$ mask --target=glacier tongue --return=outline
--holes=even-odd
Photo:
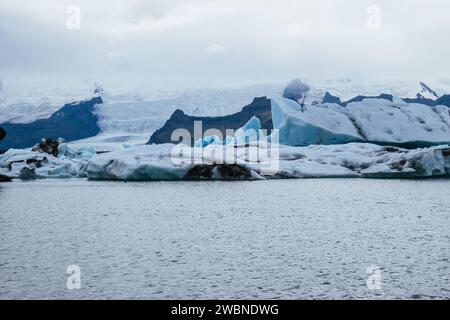
[[[362,101],[348,104],[345,108],[329,103],[313,105],[306,107],[304,112],[300,111],[300,106],[294,101],[283,98],[272,98],[272,115],[273,127],[279,130],[280,143],[295,146],[303,146],[313,144],[342,144],[350,142],[367,142],[400,146],[411,148],[418,147],[423,147],[450,143],[450,109],[445,106],[430,107],[425,105],[413,103],[401,103],[397,98],[392,101],[381,99],[366,99]]]

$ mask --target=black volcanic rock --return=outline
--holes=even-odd
[[[0,128],[0,140],[1,140],[6,136],[6,132],[1,126]]]
[[[260,118],[262,129],[272,130],[271,104],[270,100],[265,97],[261,97],[253,99],[252,103],[246,106],[239,112],[230,115],[217,117],[198,117],[186,115],[182,110],[176,110],[162,127],[154,132],[147,144],[177,143],[180,141],[171,141],[171,136],[175,129],[185,129],[189,131],[191,135],[191,146],[194,142],[194,121],[202,121],[202,136],[207,129],[216,129],[220,131],[225,138],[226,134],[226,129],[231,129],[235,130],[243,126],[253,116]]]
[[[94,97],[91,99],[64,105],[61,109],[54,113],[48,119],[40,119],[28,124],[3,123],[1,125],[8,133],[5,139],[0,142],[0,149],[17,148],[24,148],[31,147],[40,142],[43,138],[55,140],[61,137],[68,141],[72,141],[94,136],[100,132],[98,124],[98,118],[94,111],[95,105],[103,102],[101,97]]]
[[[366,99],[370,98],[379,99],[383,99],[388,100],[392,102],[393,100],[393,96],[389,94],[385,94],[383,93],[377,96],[369,96],[359,95],[349,100],[342,103],[342,106],[345,106],[353,102],[360,102]]]
[[[435,105],[444,105],[448,107],[450,107],[450,95],[446,94],[447,95],[443,95],[436,100],[435,101]]]
[[[429,106],[435,106],[436,104],[435,100],[423,98],[403,98],[403,102],[404,101],[408,103],[416,103],[423,104]]]
[[[334,96],[327,91],[324,96],[322,102],[323,103],[335,103],[339,105],[342,105],[342,103],[339,97],[335,96]]]
[[[422,98],[404,98],[403,100],[408,103],[415,103],[424,104],[430,106],[444,105],[448,107],[450,107],[450,95],[445,94],[447,95],[442,95],[442,96],[435,100]]]
[[[186,175],[186,179],[199,180],[209,180],[213,179],[228,180],[241,180],[245,179],[249,180],[252,176],[251,171],[247,168],[234,164],[197,164],[188,171]]]
[[[8,182],[12,181],[12,178],[7,176],[3,175],[0,174],[0,182]]]
[[[58,150],[59,142],[48,138],[46,139],[42,139],[42,141],[34,147],[33,148],[32,150],[50,154],[56,157],[58,156]]]

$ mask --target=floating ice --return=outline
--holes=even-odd
[[[314,144],[343,144],[356,141],[363,141],[363,137],[360,135],[350,119],[341,111],[342,108],[334,104],[328,104],[316,106],[309,106],[305,108],[304,113],[300,111],[298,103],[292,100],[284,98],[272,98],[272,120],[274,129],[279,129],[279,140],[281,144],[296,146],[304,146]]]
[[[258,117],[253,116],[245,125],[237,130],[235,134],[235,140],[237,144],[243,144],[248,143],[252,141],[258,140],[260,131],[261,129],[261,123]]]
[[[201,179],[255,179],[288,178],[339,177],[391,178],[450,177],[450,147],[445,145],[411,150],[394,147],[387,147],[366,143],[351,143],[340,145],[312,145],[305,147],[293,147],[252,141],[247,145],[225,145],[211,144],[205,147],[185,147],[183,153],[175,155],[176,147],[171,144],[135,146],[117,151],[94,155],[88,160],[79,149],[57,157],[28,149],[21,150],[11,149],[0,157],[0,174],[15,178],[29,179],[42,178],[66,178],[87,177],[91,179],[121,180],[128,181]],[[266,168],[267,163],[272,163],[271,171]],[[273,150],[278,151],[273,158]]]
[[[431,107],[420,104],[400,102],[396,98],[393,102],[383,99],[366,99],[360,102],[350,103],[344,108],[334,104],[320,104],[307,106],[304,112],[299,111],[298,104],[294,101],[283,98],[272,98],[272,119],[274,128],[279,130],[279,143],[294,146],[304,146],[314,144],[344,144],[350,142],[367,142],[400,146],[410,148],[425,147],[450,143],[450,109],[445,106],[439,106]]]

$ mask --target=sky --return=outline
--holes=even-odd
[[[96,81],[107,86],[143,86],[157,88],[233,87],[263,83],[284,82],[295,77],[330,79],[358,77],[364,78],[425,79],[450,79],[450,20],[448,16],[450,4],[449,0],[341,0],[337,1],[325,0],[220,0],[77,0],[0,0],[0,77],[3,83],[70,83],[78,81]]]

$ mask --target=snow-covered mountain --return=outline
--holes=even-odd
[[[165,122],[176,109],[181,109],[187,114],[195,116],[221,116],[237,112],[244,106],[250,103],[254,97],[281,95],[286,83],[258,85],[228,89],[191,89],[180,91],[175,91],[143,89],[127,92],[114,91],[97,85],[93,88],[92,84],[82,84],[62,89],[45,86],[26,87],[16,86],[8,86],[6,81],[0,93],[0,123],[8,122],[15,123],[29,123],[39,119],[48,118],[65,104],[91,98],[94,89],[101,88],[104,102],[96,111],[100,120],[99,125],[104,133],[150,133],[162,126]],[[417,98],[417,81],[386,81],[377,83],[367,81],[346,79],[326,80],[304,79],[311,89],[306,94],[305,104],[321,103],[326,91],[346,101],[358,95],[374,96],[384,93],[402,97]],[[428,92],[450,92],[450,82],[441,81],[427,82],[426,88],[434,88]],[[426,87],[420,87],[421,93]],[[423,97],[427,96],[424,90]]]
[[[111,91],[98,84],[94,86],[86,84],[72,87],[68,90],[46,87],[22,88],[3,85],[0,95],[0,124],[8,122],[12,124],[31,124],[37,120],[48,119],[64,105],[69,103],[83,101],[90,98],[94,95],[101,95],[103,103],[95,106],[94,111],[100,130],[98,136],[89,138],[82,143],[98,145],[121,143],[145,143],[154,131],[162,127],[175,110],[179,109],[191,116],[225,116],[240,111],[242,107],[252,102],[254,98],[263,96],[276,97],[281,95],[286,84],[269,84],[230,89],[193,89],[181,91],[149,90],[139,90],[131,92],[123,92]],[[352,98],[359,95],[362,99],[366,96],[377,96],[382,93],[398,97],[410,97],[412,102],[419,100],[417,92],[418,84],[412,81],[398,82],[387,81],[378,84],[366,81],[345,79],[333,80],[326,80],[302,79],[311,88],[306,94],[305,105],[314,105],[322,103],[326,93],[329,92],[328,97],[340,98],[344,105]],[[420,83],[420,91],[423,97],[438,95],[435,92],[450,92],[450,82],[434,82]],[[438,101],[421,98],[422,103]],[[439,100],[445,101],[449,100],[447,96],[442,96]]]
[[[49,118],[39,119],[29,123],[13,123],[7,122],[0,125],[7,131],[6,137],[0,142],[0,149],[17,148],[27,148],[33,146],[44,138],[49,138],[55,140],[62,137],[68,141],[77,140],[97,135],[100,131],[98,124],[98,117],[94,114],[95,106],[102,103],[102,98],[98,96],[89,99],[74,103],[66,104],[60,109],[52,114]]]

